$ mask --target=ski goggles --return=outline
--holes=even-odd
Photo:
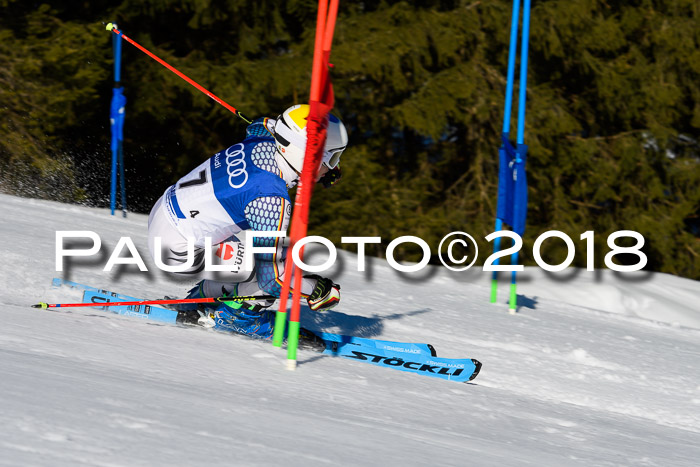
[[[273,136],[277,143],[283,147],[286,148],[292,145],[304,151],[306,147],[306,138],[300,135],[287,126],[281,115],[277,120]],[[323,158],[322,162],[330,169],[335,169],[338,165],[342,154],[345,149],[345,145],[341,147],[333,148],[332,149],[324,148]]]
[[[345,147],[341,147],[343,148],[339,148],[328,150],[324,150],[324,154],[323,163],[330,169],[334,169],[339,165],[340,157],[345,149]]]

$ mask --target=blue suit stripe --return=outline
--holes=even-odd
[[[282,284],[280,279],[278,266],[284,259],[284,253],[280,254],[280,243],[282,239],[278,237],[259,237],[254,239],[254,246],[261,247],[275,247],[276,251],[274,254],[264,253],[255,255],[258,284],[263,291],[272,295],[279,296]],[[245,209],[246,216],[252,229],[258,231],[279,231],[282,227],[285,214],[283,210],[284,205],[282,197],[263,197],[252,201]]]

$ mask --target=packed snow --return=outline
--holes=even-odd
[[[414,274],[398,274],[382,260],[370,260],[367,272],[357,272],[357,256],[341,252],[337,267],[328,274],[342,284],[342,303],[332,311],[303,317],[306,327],[364,337],[431,343],[442,357],[479,359],[484,365],[478,377],[469,385],[429,378],[300,350],[298,370],[285,370],[285,352],[267,343],[211,331],[146,322],[84,307],[54,311],[29,308],[32,303],[79,301],[76,291],[51,289],[51,278],[59,277],[143,298],[183,295],[193,281],[174,281],[153,266],[146,247],[147,215],[112,216],[105,210],[0,195],[3,208],[0,310],[0,465],[70,466],[85,465],[369,465],[590,466],[627,465],[698,466],[700,450],[700,283],[663,274],[619,274],[573,270],[551,275],[530,267],[519,277],[519,313],[508,315],[506,281],[501,285],[499,304],[489,304],[490,276],[477,269],[458,274],[437,266]],[[65,272],[55,272],[55,231],[92,230],[102,237],[101,255],[68,260]],[[101,271],[121,235],[131,237],[151,272],[145,273],[132,266]]]

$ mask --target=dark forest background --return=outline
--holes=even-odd
[[[576,265],[585,265],[584,230],[596,231],[596,267],[603,267],[607,234],[624,228],[644,234],[650,269],[700,279],[700,3],[696,0],[638,0],[634,1],[545,0],[533,2],[525,141],[528,146],[529,212],[523,261],[532,265],[531,248],[538,234],[554,228],[570,234],[577,246]],[[332,189],[316,191],[310,231],[339,242],[340,236],[381,236],[385,243],[367,252],[380,257],[389,241],[401,235],[419,235],[435,247],[444,234],[460,229],[481,238],[481,263],[492,249],[482,238],[493,230],[511,5],[510,1],[342,1],[331,60],[337,113],[349,129],[350,144],[342,159],[343,180]],[[98,206],[109,205],[109,107],[112,83],[112,38],[101,21],[116,21],[122,31],[249,116],[276,116],[288,106],[307,101],[317,2],[313,0],[166,0],[56,1],[0,0],[0,189],[6,192]],[[124,41],[122,79],[127,99],[124,147],[129,210],[146,213],[165,188],[212,154],[244,138],[246,124]],[[552,239],[546,245],[544,257],[556,264],[565,258],[564,243]],[[408,249],[402,255],[409,259],[419,252]]]

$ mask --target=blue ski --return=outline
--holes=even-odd
[[[364,345],[391,352],[397,352],[410,355],[417,354],[436,356],[435,348],[430,344],[416,343],[406,343],[402,342],[381,340],[342,335],[324,332],[315,332],[319,337],[328,343],[338,343],[340,347],[349,344]]]
[[[331,333],[322,332],[316,334],[327,344],[324,354],[342,357],[408,372],[460,382],[468,382],[476,377],[482,364],[473,359],[451,359],[437,357],[434,348],[429,344],[389,341],[340,335]],[[123,315],[173,324],[176,324],[178,314],[176,310],[150,305],[130,305],[128,306],[114,306],[97,308]],[[105,290],[66,280],[55,278],[52,283],[53,287],[68,287],[83,291],[83,302],[102,303],[125,301],[138,301],[142,299]]]
[[[97,308],[106,311],[110,311],[122,315],[135,317],[173,324],[176,324],[178,313],[176,310],[150,305],[131,305],[127,306],[114,306]],[[140,301],[141,299],[113,292],[58,278],[54,278],[52,282],[52,287],[57,288],[63,286],[83,291],[83,302],[99,303],[103,303],[127,301]]]
[[[343,346],[347,344],[353,344],[370,346],[382,350],[407,354],[423,354],[432,356],[436,355],[434,348],[430,344],[416,343],[408,343],[347,336],[324,332],[314,332],[328,344],[337,343],[334,347]],[[173,324],[176,324],[178,314],[176,310],[150,305],[131,305],[127,306],[118,306],[102,307],[98,309],[123,315]],[[55,288],[64,287],[74,288],[83,292],[83,302],[100,303],[127,301],[141,301],[142,299],[58,278],[54,278],[51,286]]]
[[[459,382],[467,382],[473,380],[478,374],[482,364],[474,359],[454,359],[435,357],[423,354],[417,354],[409,355],[358,344],[347,344],[334,349],[327,349],[324,353],[364,362],[383,367],[387,367],[407,372]]]

